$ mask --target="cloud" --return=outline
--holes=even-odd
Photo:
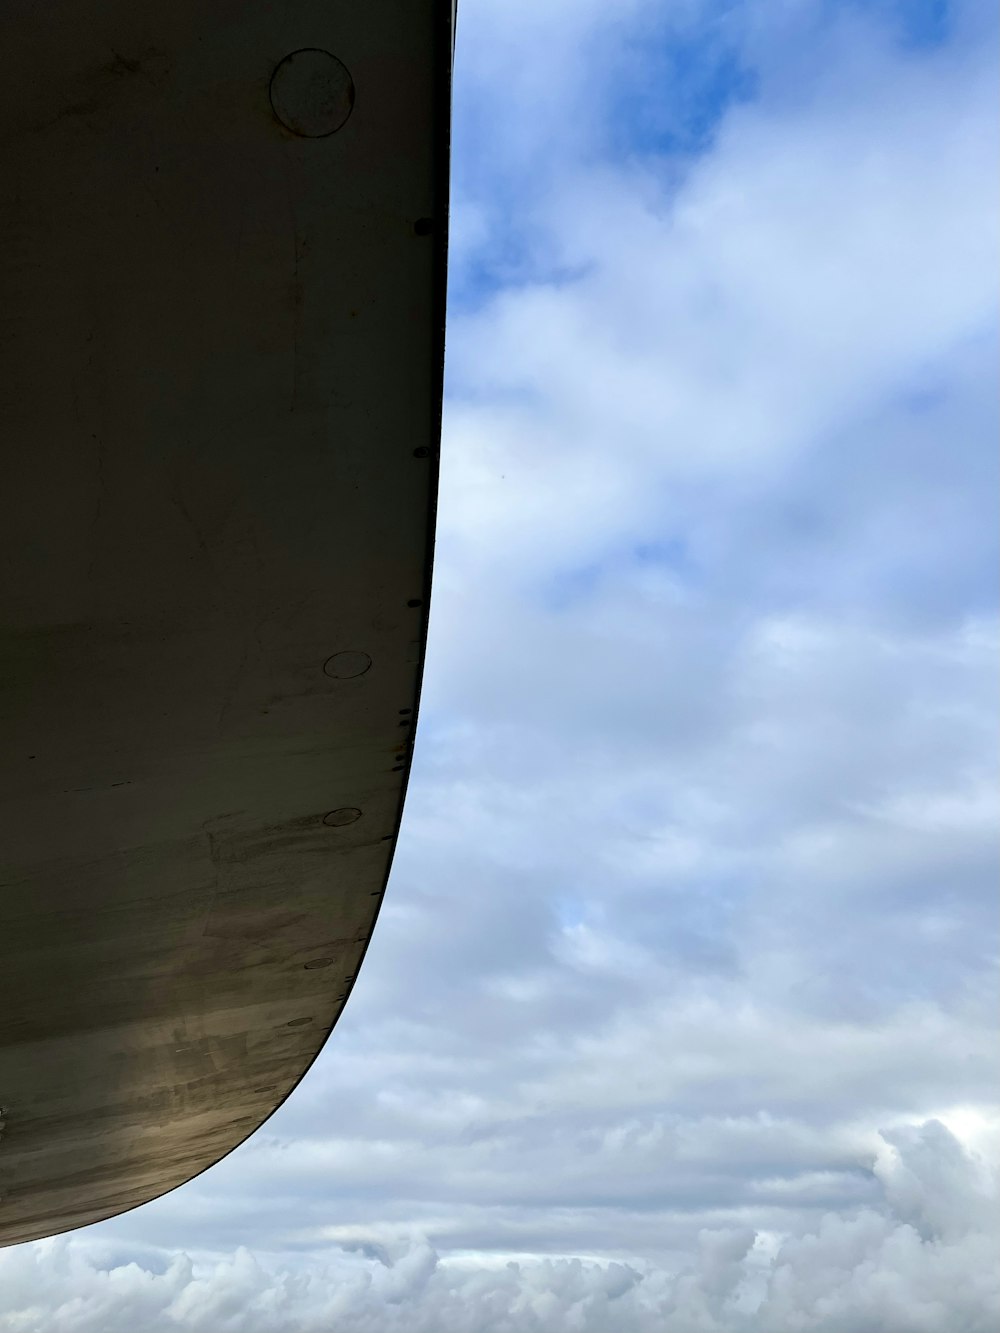
[[[63,1239],[0,1253],[0,1327],[7,1333],[38,1333],[53,1327],[76,1333],[275,1333],[374,1333],[375,1329],[405,1333],[533,1333],[672,1333],[774,1332],[858,1333],[891,1329],[895,1333],[987,1333],[1000,1317],[1000,1288],[993,1260],[997,1239],[996,1177],[984,1162],[971,1154],[936,1120],[883,1135],[878,1174],[883,1190],[880,1207],[824,1216],[815,1228],[793,1237],[756,1234],[750,1226],[700,1230],[691,1262],[676,1268],[584,1258],[441,1257],[424,1241],[412,1240],[392,1253],[333,1247],[306,1266],[256,1257],[245,1248],[220,1258],[140,1254],[130,1260],[85,1240]]]
[[[842,471],[821,498],[812,493],[810,463],[829,471],[854,434],[886,427],[871,420],[936,376],[963,373],[963,348],[988,358],[995,322],[992,295],[983,283],[994,194],[990,185],[992,72],[972,52],[961,58],[848,59],[786,106],[767,93],[727,114],[712,151],[694,160],[679,185],[653,157],[572,169],[533,211],[538,224],[560,250],[552,277],[511,286],[470,314],[455,314],[450,333],[449,372],[452,394],[444,475],[442,540],[478,582],[502,548],[504,572],[592,560],[621,543],[680,536],[704,546],[688,529],[716,531],[734,508],[746,519],[756,498],[794,480],[808,511],[842,506],[853,499]],[[902,487],[893,470],[880,451],[880,480]],[[878,29],[864,32],[851,52],[877,40]],[[923,454],[924,468],[941,461]]]

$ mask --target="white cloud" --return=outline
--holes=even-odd
[[[322,1333],[376,1333],[513,1333],[695,1333],[767,1333],[815,1330],[819,1333],[955,1333],[988,1333],[1000,1317],[1000,1288],[993,1255],[999,1239],[995,1175],[935,1121],[884,1134],[876,1172],[884,1188],[880,1208],[824,1216],[816,1226],[794,1236],[757,1235],[749,1225],[701,1229],[691,1261],[676,1267],[571,1257],[540,1259],[525,1255],[444,1259],[419,1239],[381,1252],[330,1248],[307,1264],[257,1257],[244,1248],[224,1257],[115,1255],[94,1241],[63,1239],[0,1253],[0,1327],[7,1333],[41,1333],[55,1327],[74,1333]]]
[[[456,395],[446,439],[442,524],[446,554],[452,541],[477,584],[504,551],[503,571],[593,557],[609,544],[701,520],[698,485],[726,509],[744,499],[749,474],[765,490],[796,457],[831,450],[858,418],[919,385],[931,365],[995,325],[993,292],[983,279],[991,264],[993,191],[992,69],[974,53],[963,59],[862,59],[804,91],[793,106],[772,107],[767,96],[728,115],[712,152],[692,164],[680,188],[652,162],[576,169],[545,197],[540,223],[562,250],[559,267],[582,272],[577,281],[537,281],[502,293],[477,312],[452,320],[449,375]]]

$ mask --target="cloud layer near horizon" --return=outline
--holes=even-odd
[[[885,1137],[874,1172],[882,1191],[881,1205],[846,1217],[828,1213],[814,1230],[782,1241],[746,1226],[699,1230],[690,1259],[669,1272],[647,1263],[530,1257],[442,1259],[426,1241],[372,1255],[333,1246],[304,1265],[291,1256],[257,1258],[243,1246],[222,1260],[195,1262],[185,1253],[150,1263],[149,1255],[122,1262],[101,1242],[56,1240],[8,1251],[0,1260],[10,1333],[46,1327],[81,1333],[257,1333],[382,1333],[608,1333],[774,1333],[775,1329],[854,1333],[882,1330],[964,1329],[964,1333],[992,1333],[1000,1300],[995,1254],[1000,1237],[995,1174],[935,1120]]]
[[[2,1333],[275,1333],[337,1329],[339,1333],[673,1333],[984,1333],[1000,1320],[993,1264],[998,1115],[994,1041],[996,974],[996,306],[992,275],[995,127],[992,39],[979,5],[756,4],[463,0],[457,93],[453,281],[439,545],[424,704],[403,834],[385,908],[353,999],[322,1058],[291,1100],[245,1147],[193,1184],[135,1213],[67,1239],[0,1252]]]

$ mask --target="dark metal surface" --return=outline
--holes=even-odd
[[[215,1162],[255,1129],[304,1074],[341,1010],[373,928],[400,814],[423,653],[440,420],[452,11],[450,0],[367,0],[362,4],[100,0],[10,1],[0,15],[0,448],[0,1245],[44,1236],[113,1215],[163,1193]]]

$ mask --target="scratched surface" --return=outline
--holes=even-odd
[[[423,655],[440,415],[451,27],[451,0],[365,0],[364,4],[101,0],[12,1],[0,14],[0,451],[0,1245],[45,1236],[113,1215],[165,1192],[213,1163],[251,1133],[300,1079],[342,1010],[375,921],[400,815]],[[332,53],[354,80],[353,107],[335,134],[301,138],[276,120],[268,90],[273,71],[291,52],[314,48]]]

